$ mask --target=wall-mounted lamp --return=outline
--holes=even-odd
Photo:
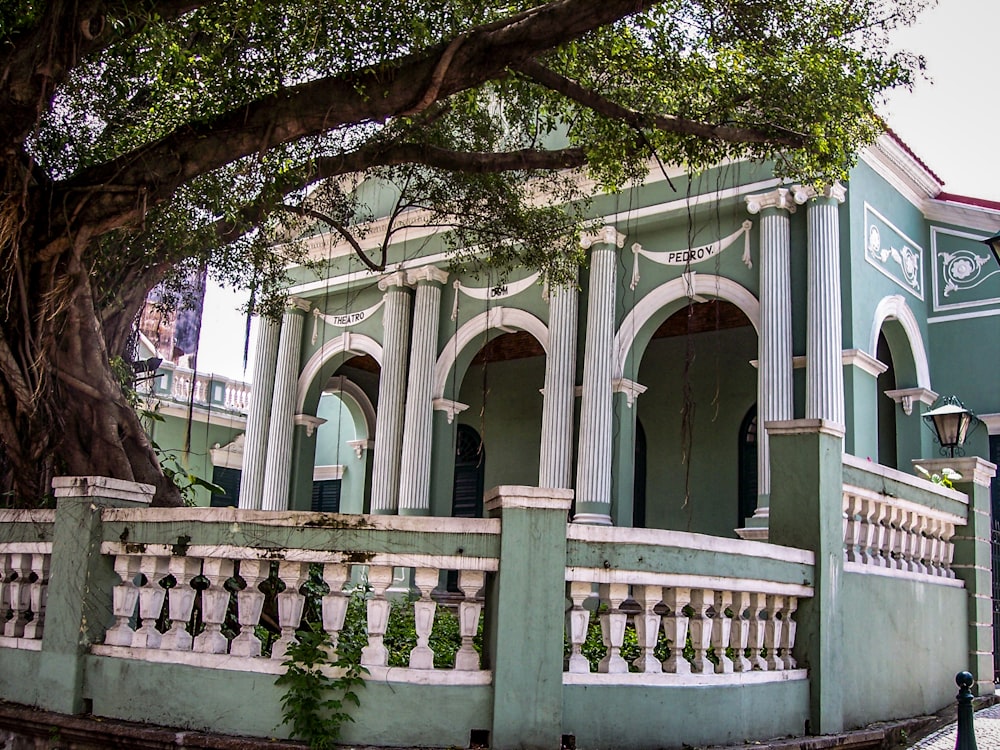
[[[950,452],[950,457],[954,458],[957,450],[958,455],[965,454],[961,447],[969,434],[981,422],[956,396],[949,396],[938,400],[940,405],[924,414],[923,418],[928,425],[933,427],[943,456],[946,450]]]

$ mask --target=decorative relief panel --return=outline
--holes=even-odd
[[[903,233],[870,205],[865,203],[864,209],[866,238],[865,257],[868,263],[920,300],[924,298],[923,248]]]
[[[982,242],[983,236],[935,227],[931,227],[931,243],[934,260],[934,310],[936,311],[995,305],[1000,303],[1000,271],[990,251]]]

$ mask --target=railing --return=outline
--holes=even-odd
[[[356,592],[365,599],[365,642],[359,659],[374,679],[385,679],[391,665],[384,640],[394,597],[413,619],[416,641],[405,667],[392,667],[392,681],[458,684],[489,684],[491,672],[481,669],[479,655],[473,646],[483,607],[482,591],[487,573],[497,570],[497,558],[486,549],[499,533],[499,522],[479,519],[441,519],[242,511],[231,509],[176,511],[105,509],[101,517],[107,533],[100,552],[113,557],[119,583],[113,588],[114,625],[108,630],[103,644],[91,647],[94,654],[162,662],[193,663],[206,667],[280,674],[287,649],[302,621],[310,597],[319,622],[335,649],[344,625],[351,594]],[[434,597],[443,597],[456,607],[461,640],[452,669],[436,669],[429,640],[438,604]],[[267,594],[270,590],[280,634],[266,650],[259,634]],[[182,547],[162,542],[166,535],[177,535],[177,523],[192,522],[190,538]],[[458,591],[448,595],[438,589],[444,571],[458,571]],[[466,550],[477,536],[484,555],[442,553],[450,544]],[[235,609],[238,633],[225,633],[223,627]],[[288,543],[308,528],[310,541],[297,546]],[[254,539],[250,544],[236,544],[233,537]],[[204,543],[217,538],[231,543]]]
[[[571,563],[567,569],[567,596],[573,604],[567,615],[567,637],[570,647],[563,682],[574,684],[629,681],[659,684],[710,684],[760,682],[806,677],[793,656],[796,633],[795,613],[799,599],[813,596],[811,585],[813,558],[811,553],[774,545],[678,532],[571,525],[567,529]],[[597,617],[604,654],[595,666],[583,653],[588,639],[593,639],[593,621]],[[622,655],[628,631],[634,631],[633,655],[629,661]],[[664,555],[663,550],[673,550],[684,554]]]
[[[845,456],[845,479],[843,495],[844,570],[928,579],[960,586],[952,567],[956,527],[966,525],[965,495],[897,471]]]
[[[149,390],[152,395],[182,403],[193,403],[200,406],[220,408],[245,414],[249,406],[250,384],[215,375],[201,373],[168,365],[162,365]]]
[[[0,611],[0,647],[40,650],[44,626],[52,546],[51,541],[40,541],[51,537],[51,526],[54,520],[54,511],[5,510],[0,512]]]

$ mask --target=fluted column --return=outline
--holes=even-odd
[[[795,187],[795,201],[800,204],[808,202],[807,222],[808,226],[808,267],[806,419],[824,419],[843,427],[845,422],[843,366],[842,359],[842,331],[839,221],[839,205],[845,201],[846,188],[836,183],[819,194],[812,188]]]
[[[763,425],[768,422],[789,420],[794,417],[791,289],[790,266],[790,215],[796,209],[789,189],[779,188],[770,193],[746,197],[748,212],[760,215],[760,292],[761,322],[758,337],[757,413],[758,503],[754,518],[766,525],[770,487],[769,440]]]
[[[293,445],[294,413],[304,315],[310,308],[310,304],[302,299],[290,297],[283,316],[277,356],[277,367],[275,373],[261,507],[262,510],[287,510],[288,505]]]
[[[574,284],[550,288],[549,305],[549,340],[546,360],[539,468],[539,486],[568,489],[572,487],[573,422],[575,401],[576,347],[578,332],[578,290]]]
[[[614,351],[616,249],[623,246],[626,237],[607,225],[598,235],[587,235],[581,238],[582,247],[591,249],[590,278],[588,290],[588,304],[576,488],[576,511],[573,522],[611,525],[611,485],[613,408],[612,385]]]
[[[371,499],[371,512],[377,514],[395,514],[398,508],[400,459],[402,445],[404,405],[406,397],[406,371],[409,352],[410,320],[410,295],[405,272],[396,272],[381,278],[379,288],[385,292],[385,304],[383,310],[383,358],[379,383],[379,394],[376,420]]]
[[[432,381],[437,349],[441,296],[441,285],[447,281],[448,274],[432,265],[407,272],[407,281],[416,287],[414,309],[413,334],[411,345],[400,475],[400,515],[428,515],[430,510],[429,495],[433,424]]]
[[[258,317],[258,324],[256,353],[249,399],[240,486],[239,508],[261,509],[268,434],[270,428],[271,408],[280,330],[280,322],[266,317]]]

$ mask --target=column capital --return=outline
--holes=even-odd
[[[914,402],[922,403],[928,406],[932,405],[938,398],[938,394],[931,390],[921,387],[908,388],[884,391],[885,395],[902,406],[904,413],[908,416],[912,413]]]
[[[838,181],[818,192],[815,187],[810,185],[796,185],[792,186],[792,190],[795,202],[801,205],[812,199],[824,197],[835,199],[840,205],[846,200],[846,188]]]
[[[310,302],[297,296],[289,296],[285,301],[285,312],[293,312],[297,310],[304,312],[308,312],[312,306]]]
[[[587,233],[580,235],[580,244],[585,249],[590,249],[593,245],[598,244],[614,245],[621,249],[624,246],[626,235],[622,234],[613,226],[607,225],[597,231]]]
[[[433,398],[432,403],[433,410],[446,412],[448,424],[452,424],[455,416],[469,408],[468,404],[464,404],[453,400],[442,398]]]
[[[647,390],[647,386],[642,385],[635,381],[625,378],[615,378],[612,382],[612,393],[624,393],[628,407],[631,408],[637,398]]]
[[[410,284],[407,280],[407,273],[401,269],[384,275],[378,280],[378,288],[382,291],[386,291],[391,287],[409,288]]]
[[[293,417],[293,423],[297,426],[301,426],[305,427],[307,437],[312,437],[318,427],[327,422],[326,419],[306,414],[295,414]]]
[[[752,214],[757,214],[766,209],[770,208],[787,210],[790,213],[794,213],[797,208],[790,189],[780,187],[769,192],[760,194],[749,195],[744,198],[747,205],[748,212]]]
[[[441,284],[446,283],[449,275],[447,272],[432,265],[428,265],[417,268],[408,270],[406,274],[407,281],[411,286],[415,286],[419,282],[435,282]]]

